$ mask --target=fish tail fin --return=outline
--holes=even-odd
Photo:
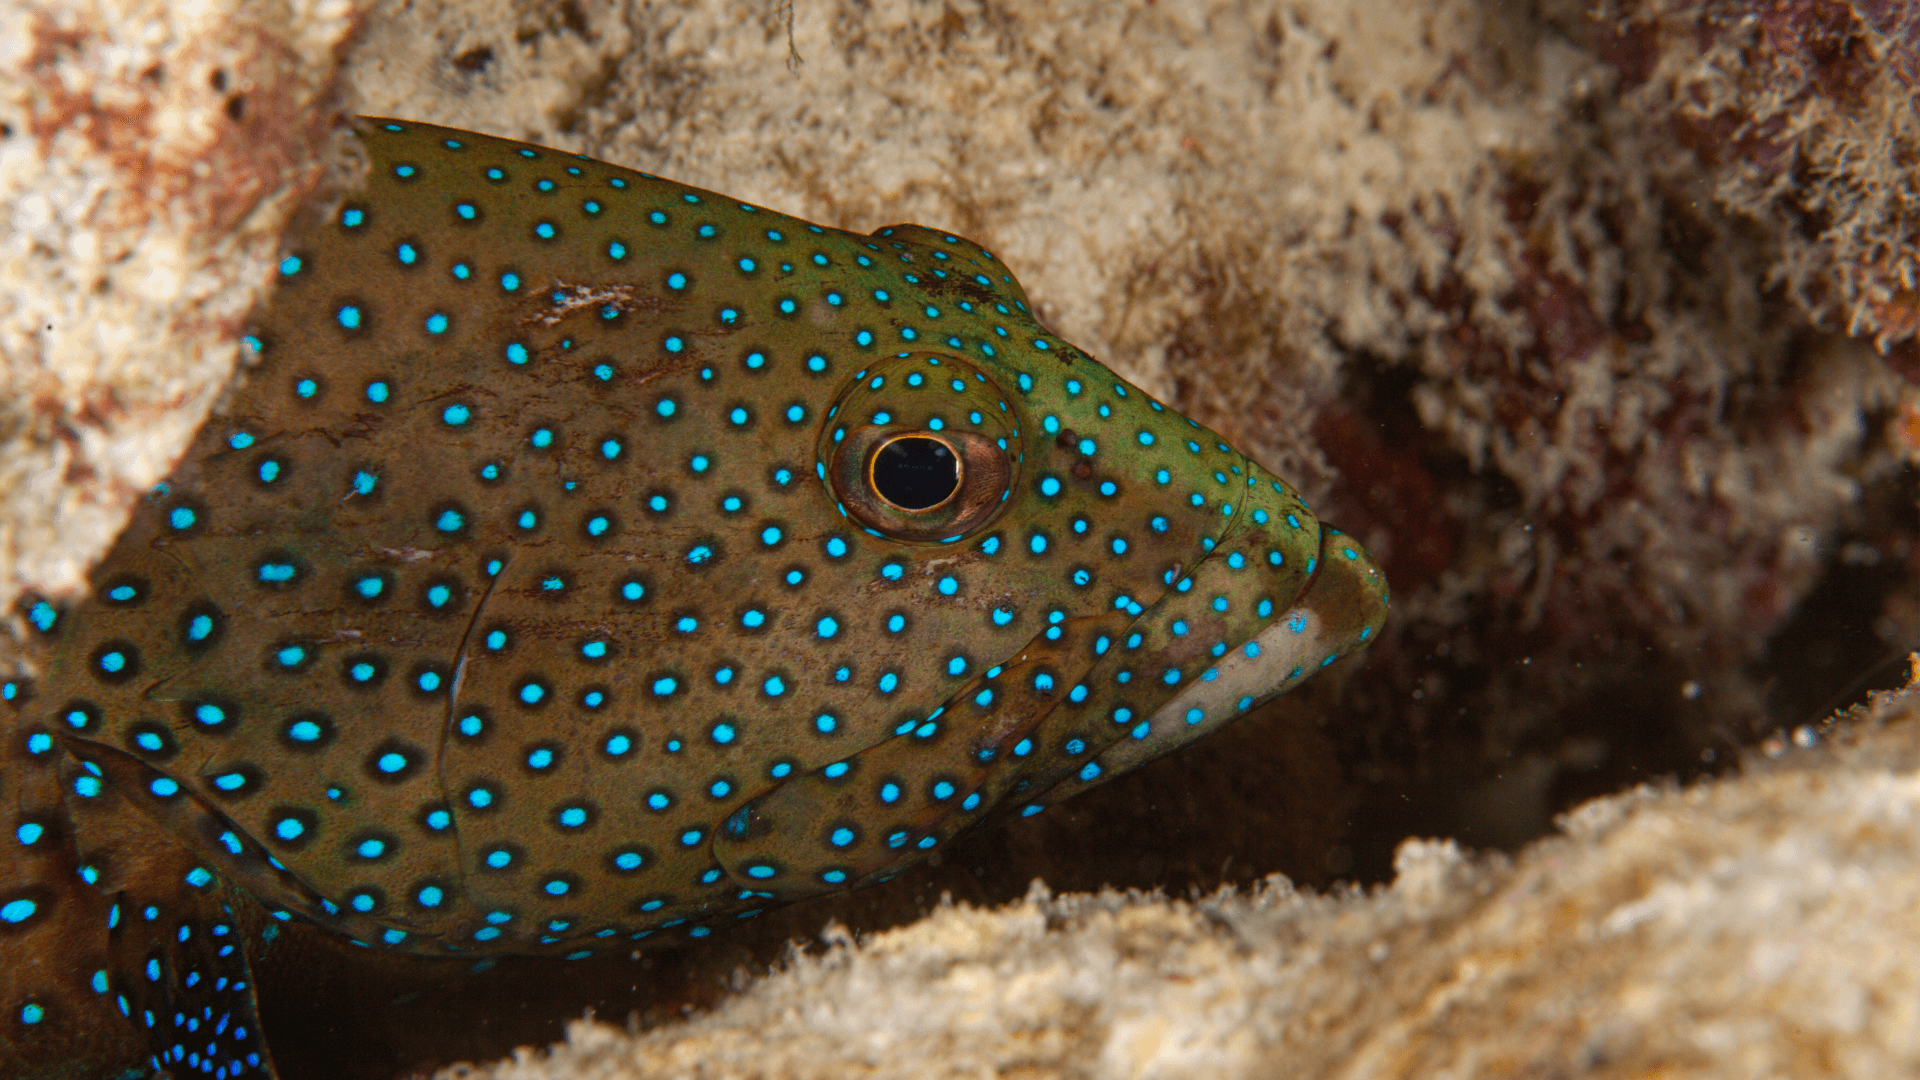
[[[70,760],[64,771],[80,878],[91,883],[100,897],[106,962],[89,973],[90,987],[115,1019],[124,1018],[141,1042],[146,1065],[158,1075],[272,1079],[276,1074],[261,1031],[248,951],[267,922],[264,910],[191,849],[179,843],[109,785],[86,782],[99,779],[80,762]]]

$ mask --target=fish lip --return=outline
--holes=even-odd
[[[1156,727],[1185,717],[1196,707],[1222,724],[1292,690],[1335,660],[1364,650],[1384,621],[1391,604],[1383,575],[1370,554],[1335,527],[1304,510],[1315,533],[1308,573],[1269,623],[1233,645],[1210,665],[1208,679],[1191,681],[1150,717]],[[1222,708],[1231,700],[1235,708]]]
[[[1181,668],[1195,667],[1175,693],[1145,717],[1154,732],[1191,724],[1191,710],[1200,706],[1209,731],[1285,692],[1317,669],[1292,661],[1301,653],[1300,644],[1325,641],[1321,624],[1335,621],[1317,617],[1304,634],[1290,628],[1300,616],[1299,605],[1312,591],[1319,575],[1315,566],[1330,529],[1283,480],[1242,454],[1235,454],[1248,482],[1245,496],[1214,534],[1204,556],[1179,568],[1181,574],[1198,582],[1208,570],[1231,566],[1234,553],[1246,554],[1244,541],[1258,529],[1263,537],[1289,528],[1309,535],[1256,540],[1254,547],[1304,549],[1311,553],[1306,567],[1282,563],[1272,569],[1256,560],[1229,573],[1246,576],[1247,585],[1234,589],[1242,597],[1258,596],[1267,588],[1276,615],[1252,633],[1220,641],[1228,647],[1218,655],[1198,645],[1180,660]],[[1182,613],[1183,594],[1171,584],[1139,613],[1129,631]],[[1285,583],[1298,578],[1290,590]]]

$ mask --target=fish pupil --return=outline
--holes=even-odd
[[[876,453],[871,473],[872,483],[877,493],[889,503],[908,511],[925,510],[946,501],[958,487],[960,481],[958,460],[944,442],[924,436],[907,436],[890,441]]]

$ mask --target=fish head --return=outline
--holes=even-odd
[[[1041,326],[991,254],[951,235],[913,225],[876,232],[903,259],[952,266],[958,279],[922,313],[932,319],[953,311],[950,339],[989,342],[982,352],[905,351],[861,366],[839,388],[817,434],[814,472],[867,549],[888,553],[869,594],[951,680],[900,699],[882,740],[746,804],[729,818],[715,846],[736,880],[803,893],[886,876],[975,821],[1016,806],[1026,814],[1183,745],[1261,704],[1371,641],[1387,613],[1386,580],[1360,545],[1320,523],[1291,485]]]

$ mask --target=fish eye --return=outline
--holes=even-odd
[[[871,459],[867,481],[875,494],[891,506],[909,513],[938,509],[962,489],[962,461],[944,438],[928,434],[912,434],[896,437],[882,443]]]
[[[897,541],[951,542],[981,529],[1006,509],[1022,470],[1016,419],[1005,404],[1009,397],[989,374],[956,355],[925,353],[904,353],[880,360],[851,376],[823,418],[817,437],[819,471],[845,515],[873,535]]]
[[[895,540],[941,541],[963,536],[982,526],[1002,508],[1013,477],[1008,455],[995,441],[979,433],[891,427],[869,424],[848,430],[831,455],[828,478],[848,515],[857,523]]]

